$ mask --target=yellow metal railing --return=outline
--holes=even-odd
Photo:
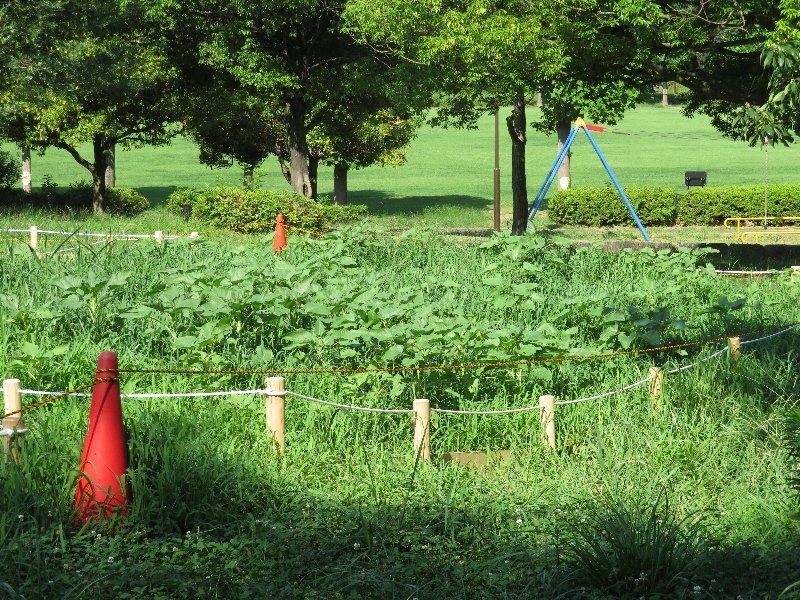
[[[800,217],[738,217],[724,219],[724,228],[732,228],[735,222],[736,230],[737,240],[741,242],[747,242],[751,239],[758,244],[762,235],[800,235],[800,228],[794,229],[780,228],[782,229],[766,229],[762,227],[767,223],[784,224],[791,224],[796,223],[800,224]],[[743,230],[747,223],[760,224],[763,229],[753,230]]]

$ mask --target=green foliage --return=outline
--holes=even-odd
[[[140,214],[151,207],[148,199],[135,189],[120,187],[116,187],[107,191],[107,210],[112,214],[123,216],[135,216]]]
[[[725,186],[694,188],[687,191],[680,199],[678,221],[684,225],[721,225],[726,217],[751,217],[755,218],[764,213],[764,187],[756,185],[750,186]],[[800,216],[800,184],[779,184],[768,186],[768,216]]]
[[[17,184],[19,180],[19,166],[10,153],[0,149],[0,188],[10,188]]]
[[[601,187],[574,188],[567,190],[559,190],[548,199],[549,214],[552,219],[561,223],[575,225],[602,226],[626,224],[633,224],[633,219],[618,192],[612,185]],[[674,223],[677,211],[678,197],[676,191],[666,188],[638,187],[625,187],[624,191],[644,225],[668,225]]]
[[[644,225],[721,225],[726,217],[752,217],[756,219],[764,210],[764,186],[753,185],[749,186],[722,186],[691,188],[682,195],[668,188],[638,187],[626,187],[624,190]],[[632,224],[632,218],[616,189],[609,185],[602,188],[596,187],[576,188],[556,191],[548,201],[549,216],[557,222],[569,225],[602,226]],[[800,216],[800,184],[772,184],[768,191],[768,216]]]
[[[181,215],[183,210],[183,205],[188,204],[194,205],[195,202],[200,194],[198,191],[190,188],[183,187],[179,187],[168,196],[166,204],[167,211],[172,214]]]
[[[696,517],[679,517],[664,494],[651,504],[633,503],[629,505],[621,501],[606,500],[589,507],[584,518],[568,523],[572,536],[566,543],[567,566],[570,570],[570,583],[589,587],[617,598],[637,598],[645,595],[674,596],[680,587],[685,595],[695,584],[695,580],[700,570],[703,551],[707,546],[708,533],[705,524]]]
[[[193,203],[193,217],[212,226],[223,228],[233,228],[253,226],[250,231],[269,230],[274,229],[275,216],[280,213],[286,217],[286,224],[315,231],[322,231],[325,227],[325,211],[321,205],[298,194],[232,187],[221,187],[208,190],[196,196]]]

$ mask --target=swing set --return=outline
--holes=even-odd
[[[590,132],[590,128],[601,132],[603,129],[586,124],[580,116],[575,122],[575,126],[570,133],[558,154],[535,198],[528,215],[528,223],[532,221],[539,209],[556,176],[559,168],[563,162],[573,142],[580,131],[584,131],[619,194],[629,211],[635,223],[647,242],[651,241],[635,210],[627,197]]]

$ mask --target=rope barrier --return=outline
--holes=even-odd
[[[285,394],[299,398],[307,401],[340,408],[365,412],[382,413],[413,413],[414,409],[394,409],[374,408],[351,405],[344,404],[327,401],[286,390]]]
[[[39,229],[38,234],[92,237],[100,237],[122,241],[133,241],[153,238],[153,234],[108,234],[88,232],[73,232]],[[244,231],[269,227],[274,228],[278,221],[273,221],[235,227],[205,230],[188,234],[163,235],[163,240],[173,240],[183,238],[193,238],[212,233]],[[283,223],[283,228],[319,237],[325,237],[324,233],[306,229]],[[0,229],[0,232],[15,233],[30,233],[30,229]],[[0,241],[4,240],[26,242],[21,238],[0,238]]]
[[[741,345],[745,345],[761,341],[775,337],[783,334],[800,327],[800,323],[798,323],[775,333],[758,338],[741,342]]]
[[[588,360],[643,354],[703,345],[727,340],[733,337],[744,337],[777,329],[784,326],[776,326],[740,334],[736,336],[726,335],[698,341],[687,342],[656,347],[580,356],[568,356],[540,359],[519,360],[490,363],[468,363],[452,365],[434,365],[410,367],[382,367],[347,369],[343,368],[321,369],[277,369],[239,370],[227,369],[221,370],[179,369],[119,369],[118,373],[171,374],[200,375],[278,375],[301,374],[347,374],[420,372],[442,370],[462,370],[486,368],[498,368]],[[800,322],[784,330],[784,332],[799,327]]]
[[[15,429],[3,428],[0,431],[0,437],[11,437],[18,434],[23,434],[27,432],[28,428]]]
[[[239,390],[208,392],[120,394],[124,398],[167,398],[245,395],[259,395],[280,396],[289,395],[320,404],[346,409],[378,413],[414,413],[412,409],[394,409],[372,408],[339,403],[323,400],[291,391],[275,391],[267,388],[263,389]],[[119,381],[119,377],[97,378],[93,383],[64,393],[23,389],[19,394],[40,395],[55,394],[51,397],[2,416],[4,418],[30,410],[68,396],[85,397],[90,395],[82,392],[98,383],[112,381]],[[553,405],[569,405],[604,398],[636,388],[654,379],[655,375],[651,375],[643,379],[618,389],[587,397],[557,402]],[[541,405],[510,409],[488,410],[456,410],[431,408],[431,412],[437,412],[447,414],[510,414],[542,409]],[[720,356],[730,349],[726,346],[710,355],[689,364],[669,370],[667,374],[675,374],[689,369]],[[800,327],[800,322],[774,333],[742,342],[741,345],[753,343],[779,336]],[[167,370],[132,370],[118,369],[117,373],[128,372],[174,372]],[[274,371],[238,371],[234,373],[274,373]],[[204,372],[189,371],[193,374],[202,373],[217,373],[220,371]],[[635,353],[633,350],[610,355]],[[715,342],[729,337],[713,338]],[[593,357],[562,357],[580,359]],[[658,349],[645,349],[641,351],[652,351]],[[676,347],[673,345],[661,348]],[[229,370],[220,373],[231,373]],[[436,367],[426,367],[431,370]],[[554,359],[541,359],[545,361]],[[424,369],[421,367],[412,369]]]
[[[68,392],[57,394],[51,397],[36,403],[23,407],[20,409],[4,414],[0,419],[4,419],[13,415],[23,413],[42,406],[56,401],[63,398],[93,387],[99,383],[119,381],[119,377],[107,377],[103,378],[97,378],[90,384],[78,387]]]

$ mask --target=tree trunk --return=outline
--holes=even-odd
[[[513,202],[512,235],[524,235],[527,227],[528,211],[528,206],[525,165],[526,132],[525,97],[521,94],[515,98],[513,110],[507,119],[507,124],[512,146],[512,190]]]
[[[287,103],[286,111],[287,121],[287,140],[289,151],[291,179],[291,187],[293,192],[301,194],[310,198],[313,192],[309,174],[308,157],[309,153],[306,136],[305,119],[305,104],[301,98],[295,97],[291,102]]]
[[[347,184],[348,171],[349,169],[347,163],[337,163],[334,168],[333,200],[335,205],[346,205],[348,201],[347,195],[348,191]]]
[[[571,156],[571,152],[567,152],[562,163],[559,168],[557,173],[558,189],[569,189],[571,186],[571,167],[570,162]],[[559,120],[556,125],[557,139],[557,153],[561,151],[570,133],[572,124],[570,120]]]
[[[94,164],[92,169],[90,169],[93,177],[93,190],[92,205],[94,214],[103,214],[105,211],[106,187],[106,166],[107,148],[104,146],[102,137],[96,136],[93,141]]]
[[[542,94],[541,92],[537,92],[537,107],[543,107],[543,101]]]
[[[23,192],[28,194],[32,193],[32,181],[31,158],[30,147],[25,145],[22,149],[22,186]]]
[[[310,155],[308,160],[309,178],[310,183],[311,187],[311,193],[310,197],[315,200],[317,199],[318,168],[319,162],[319,158],[313,155]]]
[[[116,183],[115,154],[115,144],[111,144],[111,146],[106,150],[105,155],[106,162],[105,169],[105,188],[110,189],[115,187]]]
[[[251,167],[245,167],[243,174],[243,188],[251,188],[253,184],[253,175],[254,169]]]

